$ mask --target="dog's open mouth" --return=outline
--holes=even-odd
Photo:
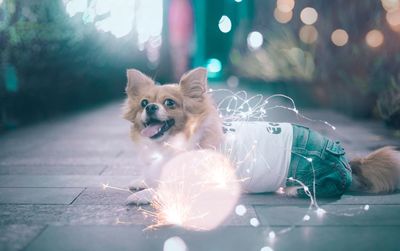
[[[146,137],[148,137],[152,139],[156,139],[164,135],[164,133],[168,131],[175,123],[175,120],[173,119],[162,121],[155,119],[151,119],[146,122],[144,122],[144,124],[145,128],[141,131],[141,134]]]

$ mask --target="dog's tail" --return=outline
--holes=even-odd
[[[352,170],[352,176],[353,180],[350,189],[352,191],[372,193],[388,193],[393,192],[397,189],[400,189],[400,152],[396,151],[394,147],[383,147],[371,153],[365,157],[360,158],[356,158],[350,161],[350,165]]]

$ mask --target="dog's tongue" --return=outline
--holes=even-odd
[[[145,128],[141,131],[141,134],[146,137],[151,137],[157,134],[163,125],[161,122],[160,124],[156,124],[150,125]]]

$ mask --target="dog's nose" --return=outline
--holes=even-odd
[[[150,115],[154,114],[159,108],[158,105],[154,104],[148,104],[145,109],[147,114]]]

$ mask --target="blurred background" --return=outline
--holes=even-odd
[[[0,0],[0,129],[11,128],[78,110],[125,96],[126,68],[138,68],[162,83],[178,81],[181,74],[191,68],[201,66],[208,67],[210,87],[244,89],[266,94],[281,93],[289,95],[299,104],[303,106],[335,109],[355,117],[380,119],[389,126],[400,129],[400,0],[337,0],[333,1],[309,0],[86,0]]]

